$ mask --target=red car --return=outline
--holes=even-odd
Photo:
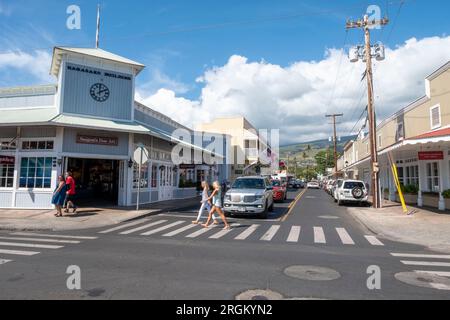
[[[281,202],[287,199],[287,192],[286,185],[284,184],[279,180],[274,180],[272,181],[273,193],[273,197],[274,201]]]

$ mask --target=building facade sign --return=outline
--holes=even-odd
[[[444,155],[443,151],[429,151],[425,152],[419,152],[418,154],[419,160],[423,161],[438,160],[442,160],[444,159]]]
[[[104,145],[107,146],[118,146],[118,138],[114,137],[105,137],[95,136],[81,135],[77,135],[77,143],[82,144]]]
[[[0,165],[14,165],[15,163],[15,157],[5,156],[0,156]]]

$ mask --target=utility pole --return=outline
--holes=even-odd
[[[371,169],[372,175],[371,184],[371,188],[373,199],[373,208],[381,208],[381,201],[380,192],[378,157],[376,135],[376,116],[373,95],[373,82],[372,61],[372,57],[376,57],[378,61],[384,60],[384,46],[380,45],[375,45],[375,55],[372,54],[372,46],[370,40],[370,29],[377,26],[383,26],[388,24],[389,20],[385,18],[378,20],[369,20],[368,15],[365,15],[363,20],[353,21],[348,21],[345,28],[349,29],[362,28],[365,34],[365,40],[364,51],[360,55],[359,51],[362,47],[358,47],[351,57],[351,61],[354,62],[358,61],[358,58],[362,58],[364,62],[366,62],[366,75],[368,87],[368,107],[369,135],[371,159]]]
[[[333,114],[329,115],[326,115],[327,118],[332,118],[333,120],[333,130],[334,152],[334,162],[335,174],[337,178],[338,167],[337,166],[337,138],[336,123],[336,119],[337,117],[341,117],[344,115],[342,114]]]

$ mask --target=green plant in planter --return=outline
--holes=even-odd
[[[402,192],[406,194],[410,194],[417,195],[419,191],[419,188],[415,185],[409,185],[403,186],[402,184]]]
[[[442,191],[442,196],[446,199],[450,199],[450,189],[445,190],[443,193]]]

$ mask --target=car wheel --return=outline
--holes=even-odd
[[[267,219],[268,217],[268,204],[267,201],[263,212],[259,214],[258,213],[258,218],[263,219]]]
[[[272,202],[272,203],[268,209],[271,213],[272,212],[274,211],[274,202]]]
[[[341,200],[337,200],[337,202],[338,206],[342,206],[342,201]]]

